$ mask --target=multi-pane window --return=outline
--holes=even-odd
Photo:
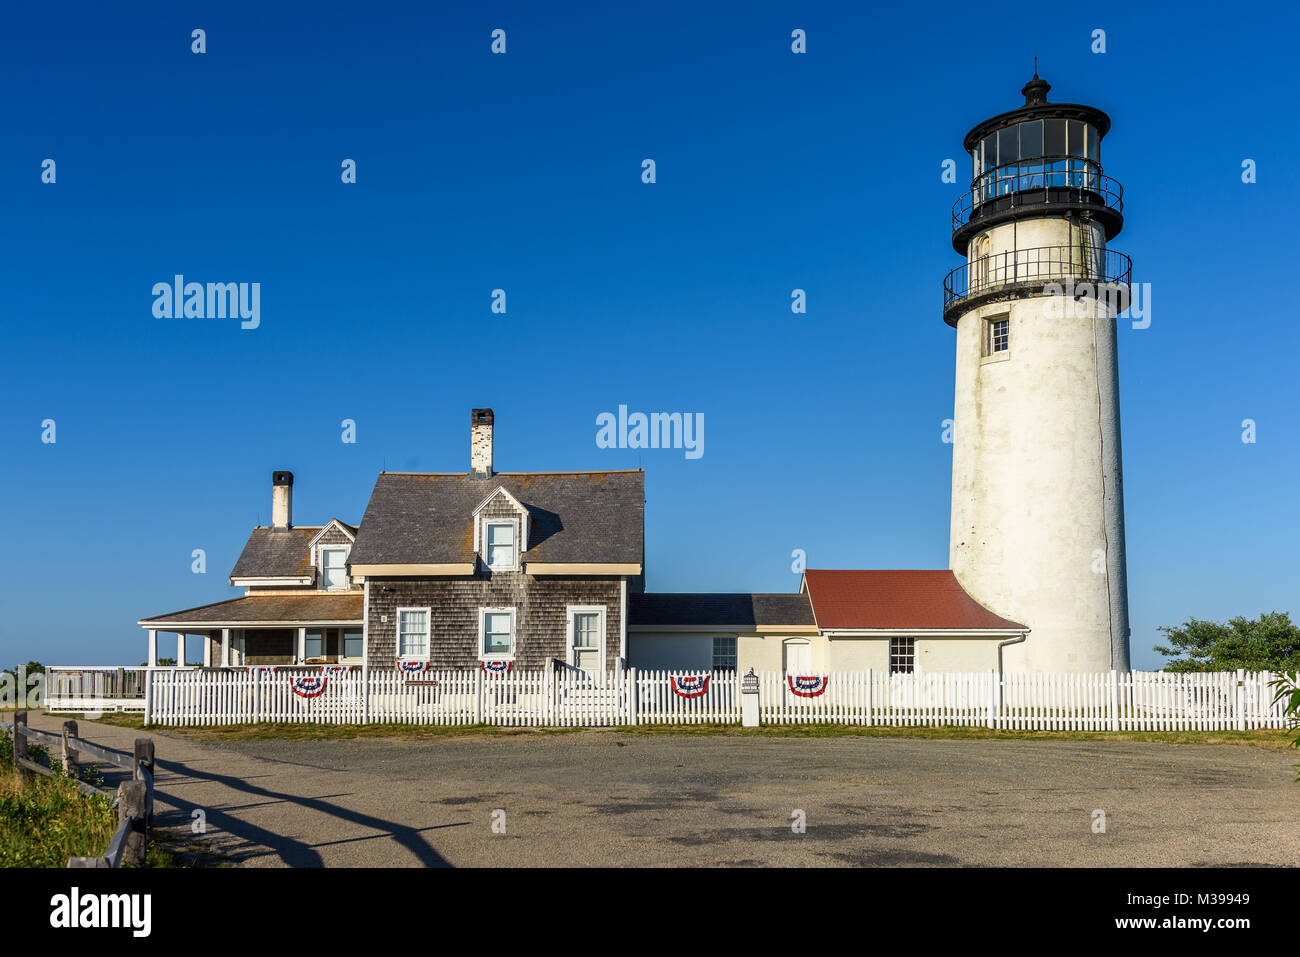
[[[398,631],[397,650],[399,658],[427,658],[429,653],[429,609],[398,609]]]
[[[514,613],[509,610],[484,610],[481,614],[483,641],[482,654],[486,656],[504,656],[513,654],[513,639]]]
[[[911,637],[895,637],[890,639],[890,673],[913,673],[915,669],[915,639]]]
[[[600,638],[599,613],[591,612],[581,612],[573,614],[573,663],[575,667],[588,671],[599,671],[600,657]]]
[[[1009,320],[1005,317],[987,320],[986,332],[985,354],[989,356],[1009,351]]]
[[[364,658],[364,642],[362,628],[344,629],[342,637],[344,658]]]
[[[513,522],[491,522],[486,525],[486,548],[487,564],[494,569],[511,569],[515,567],[515,526]]]
[[[304,642],[304,657],[308,659],[324,657],[325,651],[324,632],[321,630],[308,630],[305,635]]]
[[[735,670],[737,666],[737,638],[733,636],[715,636],[713,640],[712,665],[713,670]]]
[[[348,552],[347,548],[321,548],[321,578],[322,586],[326,588],[343,588],[347,587],[346,561]]]

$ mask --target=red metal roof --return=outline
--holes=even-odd
[[[810,570],[805,571],[804,579],[819,629],[971,629],[1026,630],[1026,626],[998,616],[981,605],[964,590],[951,570]]]

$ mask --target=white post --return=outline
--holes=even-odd
[[[175,664],[177,668],[183,668],[185,665],[185,640],[186,636],[184,632],[177,632],[177,651]]]
[[[1110,731],[1119,731],[1119,709],[1118,686],[1118,675],[1115,669],[1110,670],[1109,685]]]
[[[152,716],[154,696],[153,683],[154,677],[157,672],[150,670],[145,673],[144,679],[145,685],[144,716],[143,724],[148,727],[152,722]],[[155,653],[151,656],[156,662],[156,647],[155,642],[151,640],[151,648]],[[152,639],[156,633],[150,631]]]
[[[990,669],[990,691],[988,704],[987,727],[991,729],[996,728],[996,719],[1000,694],[1000,675],[996,669]]]
[[[624,673],[625,684],[627,697],[627,724],[632,725],[638,724],[638,715],[637,711],[638,699],[637,669],[633,667],[627,669]]]
[[[206,668],[211,667],[212,661],[211,649],[212,643],[212,634],[204,634],[203,657],[203,666]]]
[[[305,662],[306,656],[305,647],[306,627],[300,627],[297,631],[297,644],[296,659],[295,663],[300,664]]]
[[[153,629],[148,629],[148,666],[151,668],[157,667],[158,661],[157,631]]]
[[[1236,673],[1236,730],[1245,730],[1245,669],[1238,669]]]
[[[221,667],[230,667],[230,628],[222,628],[221,651]]]
[[[474,723],[479,724],[483,723],[483,672],[481,668],[475,670]]]
[[[760,722],[759,711],[759,679],[751,666],[750,671],[741,678],[741,706],[742,727],[758,727]]]

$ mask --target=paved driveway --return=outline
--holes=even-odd
[[[1011,741],[643,735],[596,731],[552,735],[458,736],[433,741],[211,742],[156,732],[162,824],[187,825],[195,808],[207,814],[208,838],[246,866],[595,865],[1044,865],[1048,866],[1296,864],[1300,859],[1300,785],[1293,783],[1295,754],[1240,746],[1167,745],[1135,742]],[[137,731],[82,722],[84,736],[128,751]],[[1095,810],[1105,811],[1106,833],[1093,833]],[[791,830],[796,811],[807,820],[804,834]],[[495,810],[504,811],[504,834],[493,831]],[[38,726],[56,727],[59,720],[43,717]]]

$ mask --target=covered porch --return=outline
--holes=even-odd
[[[171,641],[175,641],[174,667],[245,667],[259,665],[364,664],[365,656],[363,617],[364,598],[361,594],[325,595],[312,593],[252,595],[142,620],[138,623],[147,631],[147,668],[157,668]],[[186,661],[187,637],[194,635],[202,637],[202,661]]]

